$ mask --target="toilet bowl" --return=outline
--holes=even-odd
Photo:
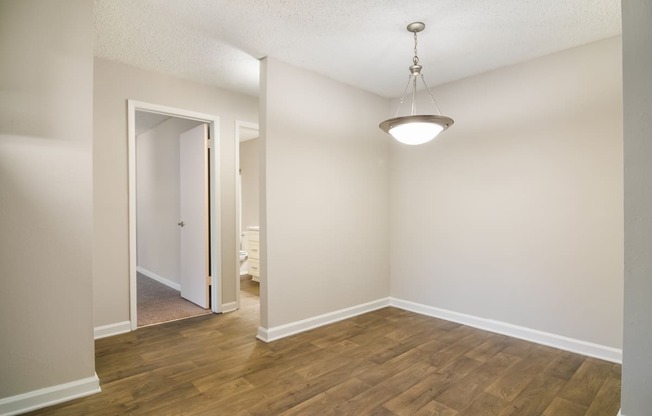
[[[240,256],[239,254],[240,264],[240,276],[244,276],[248,274],[248,263],[247,261],[248,255],[247,251],[243,250],[240,250]]]

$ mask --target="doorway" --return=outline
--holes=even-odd
[[[138,311],[139,289],[143,290],[141,283],[143,277],[156,280],[153,284],[180,291],[182,296],[198,304],[198,310],[221,313],[221,277],[216,271],[221,270],[220,221],[216,214],[219,203],[219,172],[216,167],[219,151],[219,142],[216,135],[219,119],[215,116],[130,100],[128,105],[129,161],[129,226],[130,322],[132,331],[139,326]],[[139,170],[148,163],[139,154],[137,138],[137,132],[142,133],[143,123],[139,121],[141,117],[151,119],[150,123],[159,124],[164,131],[185,130],[168,149],[176,149],[178,169],[172,168],[168,175],[177,176],[176,181],[157,176],[167,168],[164,161],[150,159],[149,163],[160,164],[149,179],[160,183],[160,188],[168,187],[167,192],[176,196],[178,209],[176,215],[171,207],[175,202],[165,202],[159,195],[151,201],[145,201],[139,189],[144,185],[137,181]],[[186,164],[194,176],[186,183],[195,184],[195,196],[182,195],[190,186],[182,186],[184,167],[184,142],[192,144],[195,160],[188,160]],[[185,253],[194,256],[197,252],[204,252],[203,257],[190,259],[198,271],[199,280],[184,281],[182,276],[187,276],[187,270],[181,273],[184,253],[183,244],[187,246]],[[204,219],[205,223],[197,225],[195,220],[188,221],[181,218],[182,201],[204,200],[195,205],[195,218]],[[199,228],[200,241],[183,241],[183,235],[189,235],[186,231],[191,228],[190,223]],[[169,234],[178,236],[175,249],[175,243],[161,244],[162,223]],[[154,231],[147,241],[140,241],[144,231],[147,227]],[[155,264],[156,270],[166,270],[165,276],[147,269],[146,264]],[[148,203],[155,206],[148,212],[143,208]],[[155,247],[161,248],[162,252],[153,252]],[[198,184],[196,178],[205,181]]]
[[[207,156],[208,126],[203,122],[153,113],[136,111],[136,183],[137,277],[137,326],[140,327],[209,313],[208,251]]]
[[[259,137],[259,126],[255,123],[236,121],[236,169],[237,173],[236,180],[236,199],[238,206],[237,221],[239,229],[239,236],[240,258],[237,282],[238,307],[243,308],[259,307],[260,296],[259,215],[259,156],[260,152]]]

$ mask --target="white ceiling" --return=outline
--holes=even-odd
[[[258,92],[258,58],[269,56],[386,97],[400,97],[405,85],[413,53],[412,34],[404,29],[411,21],[424,21],[427,29],[419,35],[419,53],[426,81],[433,86],[620,34],[621,30],[620,0],[130,0],[96,0],[96,56],[256,96]]]

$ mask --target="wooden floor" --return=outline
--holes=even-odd
[[[386,308],[268,344],[255,339],[258,322],[258,309],[246,286],[256,289],[257,283],[243,284],[245,308],[231,314],[203,316],[141,329],[130,333],[96,341],[96,365],[102,388],[102,393],[38,411],[31,414],[64,415],[396,415],[482,416],[487,415],[616,416],[620,400],[620,365],[610,363],[392,308]]]

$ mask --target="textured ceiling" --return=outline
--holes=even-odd
[[[386,97],[400,97],[405,84],[412,55],[412,34],[404,29],[411,21],[424,21],[427,29],[419,35],[419,53],[426,81],[433,86],[620,34],[621,29],[620,0],[279,0],[96,0],[96,56],[256,96],[258,92],[258,58],[269,56]]]

